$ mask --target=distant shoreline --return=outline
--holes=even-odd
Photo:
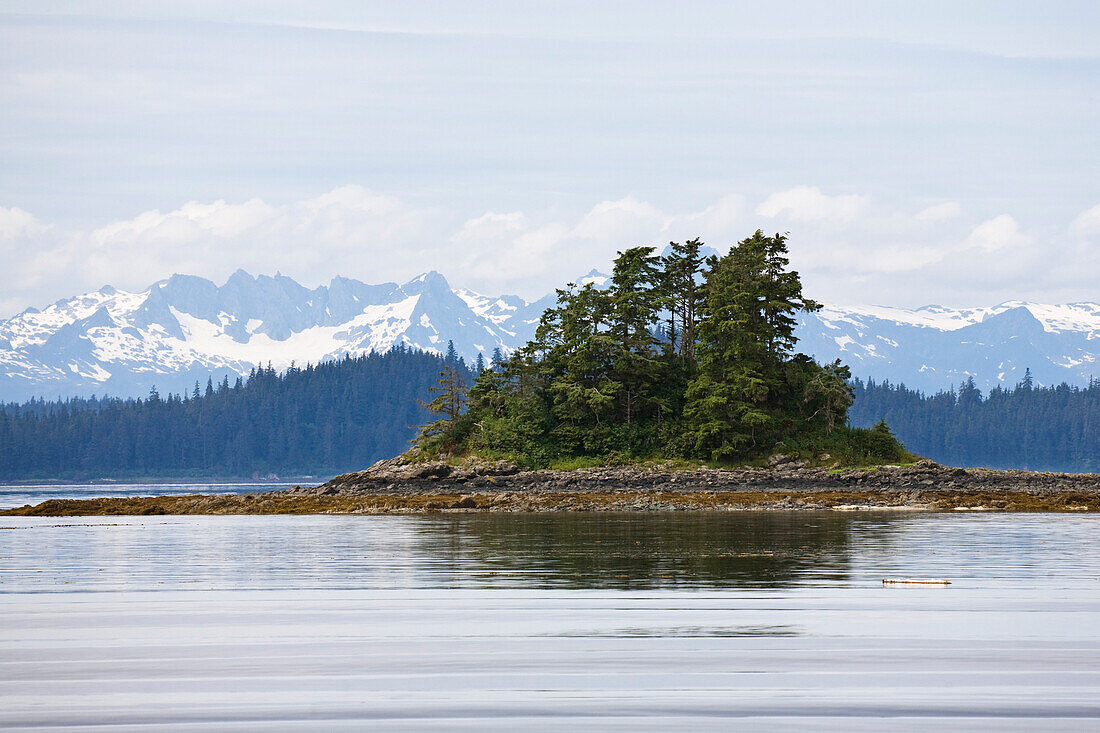
[[[287,477],[267,478],[208,476],[174,476],[106,478],[102,477],[83,479],[75,478],[9,479],[0,479],[0,488],[15,488],[27,486],[97,486],[156,485],[160,484],[169,485],[191,484],[214,485],[271,485],[300,483],[304,481],[317,480],[318,477],[309,475],[299,476],[292,475]]]
[[[915,465],[848,469],[809,468],[794,464],[772,468],[692,469],[679,470],[665,467],[608,467],[566,470],[521,471],[507,463],[487,463],[458,467],[440,463],[411,465],[383,461],[368,470],[339,476],[320,486],[235,495],[202,495],[52,500],[36,505],[0,511],[0,516],[236,515],[293,514],[417,514],[479,512],[582,512],[804,510],[890,510],[1028,512],[1100,512],[1100,475],[950,468],[923,460]]]

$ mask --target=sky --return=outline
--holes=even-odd
[[[283,273],[313,287],[339,275],[371,282],[401,281],[435,268],[457,286],[535,298],[595,267],[606,270],[618,250],[699,236],[721,251],[758,229],[788,233],[792,260],[811,298],[833,304],[976,306],[1018,299],[1042,302],[1100,301],[1100,4],[1094,2],[748,3],[726,2],[205,2],[0,2],[0,318],[108,284],[133,291],[178,272],[223,281],[239,267],[255,274]]]

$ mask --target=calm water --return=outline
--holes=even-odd
[[[0,509],[34,505],[52,499],[84,499],[104,497],[134,497],[164,495],[178,495],[199,493],[212,494],[233,494],[269,491],[291,487],[298,483],[305,485],[320,485],[327,478],[311,479],[288,482],[276,482],[272,481],[223,483],[195,482],[136,483],[56,484],[0,484]]]
[[[741,730],[1098,730],[1100,714],[1100,520],[1085,516],[746,512],[717,514],[208,517],[0,519],[0,726],[61,728],[88,725],[173,730],[374,729]],[[949,577],[949,587],[882,587],[883,577]]]

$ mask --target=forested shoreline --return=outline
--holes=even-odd
[[[0,480],[187,477],[243,478],[271,473],[286,476],[334,474],[363,467],[376,458],[389,457],[403,451],[428,413],[417,404],[448,360],[435,355],[399,349],[393,353],[298,368],[277,375],[264,368],[237,383],[208,384],[187,395],[137,399],[77,399],[0,405]],[[930,395],[887,382],[853,379],[854,401],[848,412],[850,424],[868,428],[884,418],[901,441],[915,453],[948,465],[1100,473],[1100,381],[1086,387],[1063,385],[996,389],[982,396],[966,385]],[[319,445],[326,434],[332,436],[332,445]]]
[[[930,395],[887,382],[853,380],[854,402],[848,414],[852,425],[867,427],[884,419],[909,450],[947,465],[969,467],[1014,468],[1038,471],[1100,472],[1100,380],[1094,380],[1084,388],[1067,385],[1035,386],[1029,376],[1011,390],[998,387],[983,395],[972,379],[960,386]]]
[[[247,378],[196,387],[188,394],[151,395],[143,399],[81,399],[51,402],[41,400],[0,407],[0,480],[117,478],[294,476],[333,474],[355,469],[402,451],[427,414],[419,402],[445,365],[466,372],[466,364],[452,353],[447,357],[397,346],[392,351],[291,368],[279,373],[270,367],[254,370]]]

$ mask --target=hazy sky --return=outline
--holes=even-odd
[[[1100,3],[977,2],[861,3],[436,2],[54,3],[0,2],[0,317],[101,285],[136,289],[179,271],[223,280],[235,269],[290,275],[313,286],[340,274],[378,283],[437,268],[456,285],[534,296],[609,261],[618,248],[697,236],[722,249],[757,228],[790,232],[792,257],[814,299],[837,303],[974,305],[1019,298],[1043,301],[1100,300]]]

